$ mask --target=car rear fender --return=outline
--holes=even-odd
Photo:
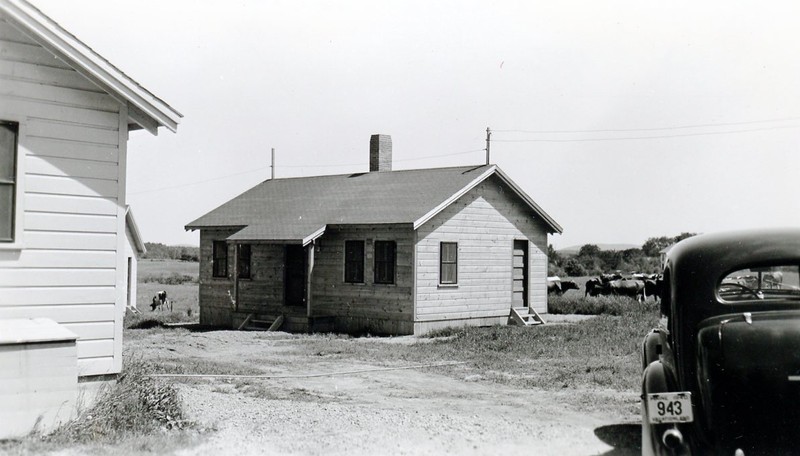
[[[688,455],[692,454],[688,440],[690,429],[685,424],[653,424],[649,422],[649,412],[647,408],[647,394],[673,392],[677,390],[677,383],[673,370],[658,359],[650,363],[644,370],[642,382],[641,410],[642,416],[642,455],[671,455],[675,454]],[[667,430],[678,430],[684,437],[684,443],[677,453],[671,450],[664,445],[662,438]]]

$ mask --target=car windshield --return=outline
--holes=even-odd
[[[720,282],[718,288],[719,296],[725,301],[733,302],[744,301],[778,299],[800,299],[800,266],[796,265],[789,266],[776,266],[741,269],[727,274]]]

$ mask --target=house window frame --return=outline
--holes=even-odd
[[[344,249],[343,258],[344,262],[343,271],[343,279],[345,283],[356,284],[365,284],[366,241],[362,240],[357,240],[353,239],[344,241]],[[360,262],[355,259],[348,258],[348,243],[357,243],[361,245],[361,255]],[[351,272],[350,268],[360,263],[360,271],[355,271],[360,273],[360,277],[354,277],[351,281],[349,272]]]
[[[21,250],[25,247],[24,240],[24,215],[25,209],[24,205],[25,187],[25,158],[27,154],[27,125],[25,121],[17,116],[2,112],[2,107],[0,107],[0,122],[16,125],[16,139],[14,189],[14,214],[12,220],[12,240],[0,241],[0,251],[7,250]]]
[[[387,285],[396,284],[397,262],[397,242],[393,240],[375,240],[373,244],[373,283],[378,284]],[[379,264],[386,264],[390,269],[389,280],[383,280],[379,279]],[[384,259],[379,259],[379,251],[380,253],[379,244],[391,245],[391,247],[388,251],[390,254],[390,258]]]
[[[236,244],[237,252],[237,270],[238,278],[247,280],[252,279],[252,244]]]
[[[212,278],[228,278],[228,260],[230,256],[228,250],[228,243],[224,240],[214,240],[212,243]],[[226,255],[223,257],[218,255],[219,251],[217,247],[219,245],[225,245],[223,250]],[[220,264],[221,260],[224,260],[224,267]]]
[[[439,285],[445,287],[458,285],[458,242],[446,241],[440,241],[439,258]],[[445,245],[451,245],[455,246],[455,259],[445,261],[444,249]],[[445,265],[454,265],[454,276],[453,280],[445,280],[444,273]]]

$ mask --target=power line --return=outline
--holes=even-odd
[[[618,137],[600,138],[580,138],[558,139],[551,138],[537,139],[495,139],[494,142],[545,142],[556,143],[579,142],[614,141],[635,140],[662,139],[684,137],[721,135],[746,133],[750,132],[765,131],[784,129],[800,128],[800,125],[791,125],[789,126],[781,126],[749,129],[714,132],[701,132],[680,134],[648,136]],[[502,130],[493,130],[494,133]]]
[[[748,125],[764,123],[793,121],[800,120],[800,117],[788,117],[784,118],[736,122],[720,123],[714,123],[661,127],[639,128],[613,129],[570,130],[529,130],[517,129],[497,130],[493,129],[492,132],[511,133],[540,134],[565,134],[588,133],[600,133],[658,131],[663,131],[687,129],[698,128],[721,127],[729,126]]]
[[[262,167],[242,172],[230,174],[204,180],[181,184],[145,190],[133,192],[129,192],[128,195],[136,195],[187,187],[229,178],[257,172],[262,172],[270,167]],[[474,149],[472,150],[446,154],[434,155],[405,159],[394,160],[394,162],[402,162],[417,161],[429,159],[463,155],[480,151],[484,151],[484,149]],[[363,166],[368,164],[364,162],[359,163],[339,164],[317,165],[295,165],[281,166],[281,168],[331,168],[340,167]]]

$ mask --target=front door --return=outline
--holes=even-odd
[[[528,307],[528,240],[514,240],[512,254],[512,307]]]
[[[285,245],[285,279],[284,284],[285,304],[291,306],[303,306],[305,303],[306,287],[306,257],[303,245]]]

